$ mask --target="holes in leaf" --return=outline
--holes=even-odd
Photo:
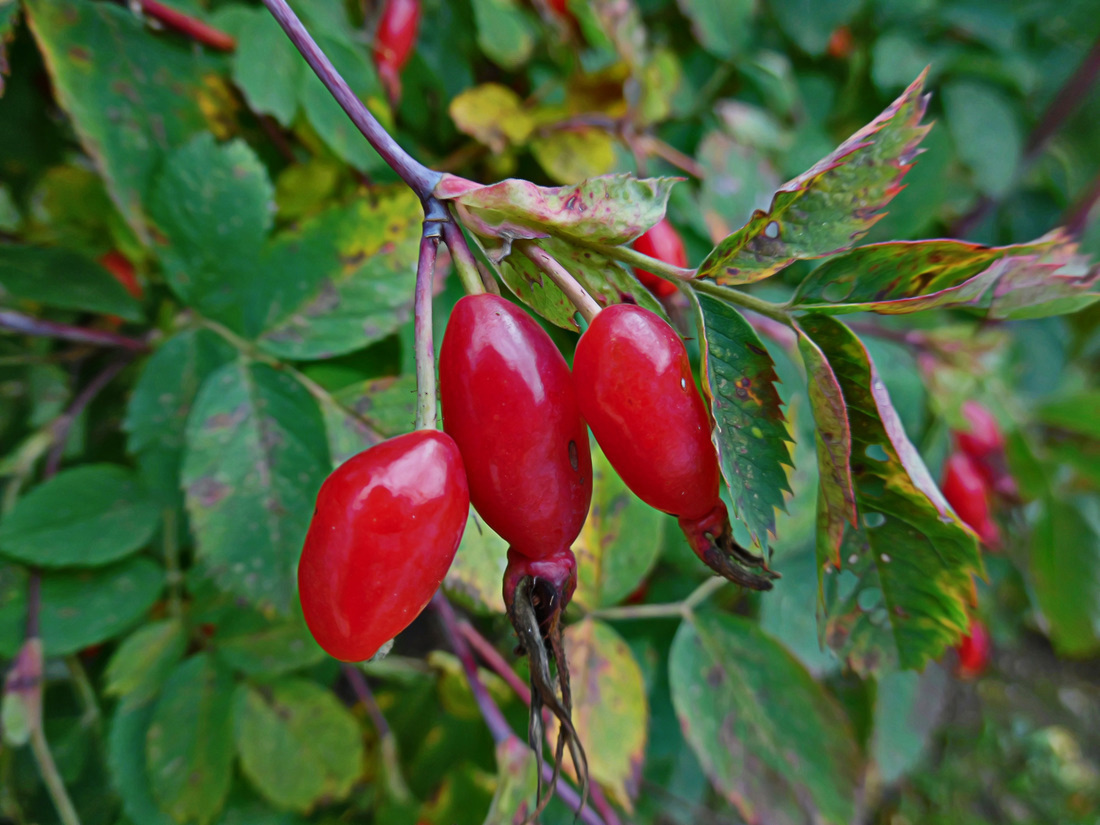
[[[764,234],[766,238],[773,239],[777,239],[780,234],[780,228],[778,222],[772,221],[765,227]]]
[[[844,601],[848,599],[855,590],[859,583],[859,578],[849,570],[842,570],[839,575],[835,578],[836,586],[836,595],[839,601]]]
[[[865,513],[863,520],[866,527],[870,529],[882,526],[886,521],[886,517],[883,513],[871,511]]]
[[[882,445],[878,444],[873,444],[866,447],[864,453],[870,459],[879,462],[884,462],[889,460],[889,457]]]
[[[859,593],[856,600],[861,611],[868,612],[876,609],[882,603],[883,595],[880,589],[871,587],[864,590]]]
[[[822,296],[828,303],[840,303],[845,301],[851,293],[855,283],[846,278],[833,281],[826,285],[822,291]]]

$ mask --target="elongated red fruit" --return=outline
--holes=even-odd
[[[967,453],[957,452],[950,455],[946,461],[942,489],[944,496],[960,518],[977,533],[982,542],[988,546],[994,547],[999,544],[999,531],[991,515],[990,498],[990,488],[972,458]]]
[[[681,268],[687,267],[687,257],[681,237],[666,217],[634,241],[634,249],[649,256]],[[661,298],[669,296],[677,291],[675,285],[646,270],[636,268],[635,272],[642,285]]]
[[[421,15],[421,0],[385,0],[375,37],[373,55],[375,66],[392,100],[400,98],[400,73],[411,55],[416,41]]]
[[[956,648],[958,659],[957,673],[962,678],[975,678],[981,675],[988,667],[992,657],[992,642],[988,631],[983,622],[976,618],[972,618],[970,625],[968,635],[964,637]]]
[[[955,437],[959,448],[973,459],[980,461],[997,456],[1003,453],[1005,446],[1005,439],[997,421],[988,408],[972,400],[968,400],[962,404],[962,413],[968,424],[968,430],[955,432]]]
[[[629,488],[647,504],[677,517],[695,553],[717,572],[746,586],[764,590],[772,586],[765,577],[745,572],[740,564],[763,567],[763,563],[733,542],[728,514],[719,494],[720,472],[707,409],[696,387],[686,349],[677,333],[661,317],[637,305],[621,304],[602,309],[581,338],[574,357],[573,372],[582,413],[608,459]]]
[[[583,526],[592,494],[592,471],[587,429],[580,413],[569,368],[548,334],[523,310],[500,296],[481,294],[460,299],[450,317],[440,352],[440,390],[444,430],[455,439],[465,463],[472,503],[482,518],[520,554],[539,560],[569,547]]]
[[[333,656],[344,661],[360,661],[372,657],[380,647],[407,627],[425,607],[442,582],[458,548],[468,516],[469,494],[460,452],[450,437],[435,430],[422,430],[392,438],[349,459],[329,476],[321,488],[298,568],[299,590],[306,622],[318,643]]]

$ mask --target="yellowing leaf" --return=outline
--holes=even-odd
[[[534,128],[534,123],[530,115],[524,111],[523,102],[516,93],[507,87],[494,83],[487,83],[468,90],[457,96],[450,104],[449,111],[458,129],[486,145],[495,153],[503,152],[509,144],[522,144],[527,140]]]

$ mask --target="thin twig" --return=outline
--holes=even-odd
[[[133,359],[134,354],[127,354],[111,363],[86,385],[69,406],[53,423],[52,428],[53,445],[47,457],[44,472],[47,477],[54,475],[59,468],[67,443],[69,433],[76,420],[92,401]]]
[[[386,131],[352,90],[314,40],[285,0],[263,0],[264,4],[319,78],[359,130],[382,158],[422,200],[429,198],[434,188],[442,177],[441,173],[429,169],[410,156]]]
[[[9,310],[0,310],[0,328],[28,335],[61,339],[100,346],[121,348],[139,352],[147,350],[149,346],[146,341],[129,337],[106,331],[83,328],[36,318]]]
[[[458,620],[450,603],[440,590],[433,598],[432,604],[439,616],[445,632],[461,664],[476,702],[495,742],[499,744],[507,739],[517,738],[479,676],[475,659],[459,628]],[[586,806],[582,808],[580,797],[574,789],[562,782],[557,782],[555,792],[565,804],[577,813],[577,817],[586,825],[610,825],[593,809]],[[554,771],[550,765],[544,765],[543,781],[549,783]]]
[[[454,221],[450,220],[443,224],[442,228],[444,241],[447,245],[462,283],[468,294],[476,294],[488,291],[480,269],[461,229]]]
[[[651,135],[646,134],[638,137],[637,141],[646,153],[660,158],[697,179],[701,179],[706,176],[706,172],[702,165],[689,156],[662,140]]]
[[[382,758],[390,791],[399,802],[410,799],[411,795],[400,767],[396,739],[375,698],[363,673],[354,664],[346,663],[342,665],[343,674],[371,718],[379,738]]]
[[[1088,187],[1067,211],[1061,223],[1071,235],[1079,237],[1084,231],[1092,212],[1100,198],[1100,173],[1093,179]]]
[[[696,607],[728,583],[728,580],[720,577],[712,577],[700,584],[687,598],[680,602],[657,604],[629,605],[599,609],[590,613],[594,618],[623,620],[669,618],[687,618],[692,614]]]
[[[232,36],[182,12],[154,0],[141,0],[141,9],[145,14],[195,41],[220,51],[233,51],[236,47],[236,41]]]
[[[599,305],[577,281],[561,265],[553,256],[531,241],[515,241],[513,246],[527,257],[558,286],[589,324],[601,310]]]
[[[506,682],[523,702],[530,708],[532,699],[530,689],[490,642],[468,622],[460,620],[457,626],[458,632],[490,669]],[[593,784],[588,791],[592,802],[608,825],[621,825],[617,814],[598,785]],[[548,724],[552,716],[548,709],[543,709],[544,724]],[[552,770],[548,766],[544,774],[548,777],[552,776]]]
[[[415,430],[436,429],[437,408],[432,317],[432,308],[434,273],[441,233],[438,226],[425,221],[423,238],[420,243],[414,302],[414,347],[417,390],[417,403],[415,419]]]
[[[794,323],[787,310],[782,306],[756,297],[735,289],[720,286],[709,281],[701,279],[692,281],[692,286],[698,291],[708,294],[740,307],[757,313],[784,325],[790,326]]]

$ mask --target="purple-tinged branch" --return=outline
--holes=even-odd
[[[120,348],[140,352],[148,349],[148,342],[106,331],[83,328],[36,318],[9,310],[0,310],[0,329],[33,336],[47,337],[100,346]]]
[[[264,4],[319,78],[359,130],[383,159],[422,200],[428,199],[442,175],[424,166],[409,155],[386,131],[356,95],[313,39],[285,0],[263,0]]]

